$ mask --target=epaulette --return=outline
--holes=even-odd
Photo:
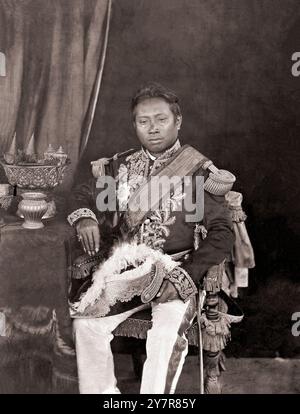
[[[126,151],[114,154],[112,157],[108,158],[101,158],[97,160],[93,161],[91,161],[92,169],[92,173],[95,178],[106,175],[105,174],[105,166],[109,164],[110,162],[115,161],[120,157],[126,155],[135,151],[137,151],[133,149],[131,149]]]
[[[209,175],[204,184],[204,189],[208,192],[214,195],[224,195],[228,193],[231,189],[233,185],[236,180],[236,178],[233,174],[226,170],[220,170],[216,167],[214,165],[212,161],[208,160],[203,164],[202,168],[209,171]]]

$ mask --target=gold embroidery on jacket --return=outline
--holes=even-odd
[[[146,180],[149,175],[151,175],[161,167],[177,152],[180,147],[179,140],[174,145],[166,151],[154,161],[151,171],[150,170],[150,162],[149,157],[144,149],[136,152],[130,155],[126,158],[126,165],[121,164],[118,171],[117,182],[118,183],[117,196],[119,202],[119,206],[124,209],[130,197]],[[140,243],[144,243],[155,249],[162,250],[165,243],[170,234],[170,226],[175,223],[176,217],[170,214],[179,209],[185,195],[182,191],[182,187],[178,187],[173,194],[171,193],[169,198],[163,202],[160,208],[150,213],[149,217],[145,220],[135,238]]]

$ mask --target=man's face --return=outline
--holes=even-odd
[[[170,147],[176,142],[182,119],[180,116],[176,119],[170,108],[169,104],[163,98],[150,98],[144,100],[137,105],[135,109],[135,118],[134,125],[137,136],[142,145],[152,153],[154,154],[158,154],[163,152]]]

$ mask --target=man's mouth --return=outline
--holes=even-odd
[[[157,143],[162,141],[162,138],[161,137],[153,138],[155,137],[151,138],[150,137],[149,142],[153,143]]]

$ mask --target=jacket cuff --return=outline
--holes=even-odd
[[[198,290],[194,282],[191,277],[185,270],[178,266],[171,271],[164,277],[168,280],[174,285],[178,292],[178,293],[183,301],[185,302],[188,300],[198,292]]]
[[[81,208],[74,211],[69,215],[68,214],[67,220],[72,227],[79,219],[84,218],[90,218],[94,220],[98,223],[98,221],[95,214],[94,215],[93,211],[87,208]]]

